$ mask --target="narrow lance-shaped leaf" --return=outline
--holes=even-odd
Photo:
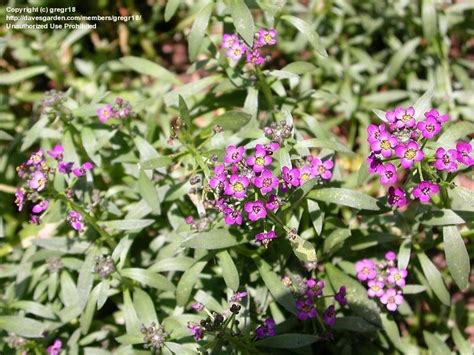
[[[133,70],[141,74],[148,75],[164,81],[167,81],[175,84],[179,83],[174,74],[158,64],[146,59],[132,56],[128,56],[119,59],[124,65]]]
[[[419,252],[418,256],[423,272],[425,276],[428,281],[430,287],[441,302],[446,305],[450,305],[450,296],[448,291],[445,285],[441,274],[436,267],[423,252]]]
[[[374,210],[379,210],[376,199],[368,195],[355,191],[349,189],[341,188],[323,188],[309,192],[308,198],[319,200],[325,202],[337,204],[359,209]]]
[[[189,53],[190,60],[194,60],[199,52],[200,48],[206,32],[211,14],[215,3],[211,2],[203,7],[198,13],[191,29],[190,35],[188,39],[188,43]]]
[[[22,69],[18,69],[12,72],[6,73],[0,73],[0,85],[10,85],[18,83],[35,76],[42,74],[46,72],[48,68],[47,66],[36,66]]]
[[[196,263],[183,274],[177,286],[176,291],[176,298],[178,306],[185,306],[189,299],[195,284],[198,279],[200,274],[206,265],[208,261],[200,261]]]
[[[252,47],[255,33],[255,27],[252,15],[249,9],[243,0],[229,0],[230,11],[233,22],[236,29],[238,33],[250,47]]]
[[[470,263],[470,259],[464,242],[456,226],[448,226],[443,228],[443,238],[448,269],[457,285],[462,289],[466,289],[469,285]]]
[[[157,191],[153,183],[150,178],[146,175],[144,171],[140,169],[138,183],[139,190],[141,195],[153,212],[159,214],[161,210],[160,207],[160,202]]]
[[[323,45],[319,36],[311,24],[308,23],[299,18],[289,15],[285,15],[280,18],[292,25],[307,38],[308,41],[311,45],[316,51],[317,53],[323,57],[327,57],[328,55]]]
[[[219,261],[219,265],[221,266],[224,280],[227,286],[234,291],[237,291],[239,287],[239,274],[234,262],[232,258],[228,252],[224,250],[216,254]]]

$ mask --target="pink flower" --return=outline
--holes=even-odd
[[[436,160],[433,166],[438,170],[452,172],[456,171],[458,167],[457,163],[458,157],[458,151],[454,149],[450,149],[446,151],[444,148],[438,148],[435,154]]]
[[[247,47],[243,44],[238,43],[234,43],[231,48],[228,49],[226,53],[227,57],[231,58],[233,60],[237,61],[241,59],[242,57],[246,52]]]
[[[279,182],[278,178],[275,177],[270,170],[264,170],[261,174],[260,176],[254,178],[254,185],[259,188],[262,194],[266,194],[270,192],[278,187]]]
[[[394,148],[397,146],[398,142],[397,138],[393,136],[389,133],[384,131],[385,132],[381,132],[379,136],[379,140],[375,141],[371,144],[371,149],[376,152],[380,152],[383,157],[387,158],[391,156]]]
[[[79,232],[81,232],[83,230],[84,226],[83,219],[82,215],[79,212],[72,210],[68,213],[67,220],[72,228]]]
[[[377,158],[374,152],[371,152],[367,159],[368,170],[370,174],[372,174],[376,173],[379,166],[382,165],[382,164],[381,160]]]
[[[227,183],[225,183],[224,193],[238,199],[244,198],[246,195],[246,190],[249,184],[249,179],[246,177],[239,176],[235,175],[232,175]]]
[[[369,297],[374,298],[372,297],[377,297],[379,298],[383,296],[384,294],[384,282],[376,280],[370,280],[368,283],[368,290],[367,292]]]
[[[385,254],[385,259],[388,261],[395,261],[397,258],[397,256],[395,252],[393,251],[387,251]]]
[[[257,328],[256,327],[255,333],[256,339],[262,339],[268,337],[277,335],[276,334],[275,325],[275,321],[271,318],[267,318],[262,325]]]
[[[367,129],[368,137],[367,141],[371,144],[376,142],[380,140],[380,137],[381,133],[385,132],[385,125],[383,124],[380,125],[370,124]]]
[[[32,212],[36,214],[40,214],[41,213],[47,209],[49,205],[49,201],[48,200],[44,200],[36,204],[32,207]]]
[[[28,187],[32,189],[37,191],[41,191],[45,188],[47,181],[47,179],[44,173],[38,170],[34,172],[33,173],[29,181],[28,182]]]
[[[406,109],[399,107],[397,107],[394,112],[394,113],[396,120],[395,124],[397,128],[412,128],[416,125],[416,121],[414,118],[415,111],[413,107],[410,107]]]
[[[261,65],[265,63],[265,57],[263,57],[258,49],[254,49],[250,51],[247,51],[246,56],[246,62],[252,64],[257,65]]]
[[[277,37],[277,31],[274,29],[265,29],[261,28],[255,35],[255,41],[254,46],[258,48],[258,47],[262,47],[268,45],[275,45],[277,42],[276,35]]]
[[[420,202],[424,203],[428,203],[431,199],[431,195],[436,194],[439,192],[439,187],[437,184],[429,182],[430,181],[423,181],[420,183],[414,188],[412,193],[414,198],[416,198],[420,200]]]
[[[280,146],[280,144],[276,142],[271,142],[262,146],[261,144],[257,144],[256,147],[257,150],[265,150],[267,155],[271,155],[275,152],[279,150]]]
[[[60,145],[55,145],[52,149],[47,151],[48,155],[49,155],[53,158],[58,160],[62,160],[64,150],[63,146],[59,144]]]
[[[247,158],[247,164],[252,167],[254,172],[258,173],[264,170],[265,167],[271,164],[273,160],[271,156],[267,155],[265,150],[263,149],[257,149],[254,155],[251,155],[251,156]]]
[[[461,141],[456,144],[456,149],[458,154],[457,157],[458,162],[459,162],[469,167],[470,166],[474,165],[474,159],[471,155],[472,151],[472,147],[470,143]]]
[[[114,116],[113,107],[111,104],[106,104],[106,105],[98,109],[97,109],[96,113],[99,118],[100,123],[104,123]]]
[[[393,267],[389,269],[389,273],[387,277],[387,281],[391,284],[396,285],[400,287],[404,287],[406,283],[405,279],[407,276],[407,270],[405,269],[399,269],[395,267]]]
[[[30,166],[33,165],[40,165],[44,162],[43,157],[43,152],[40,150],[38,150],[38,151],[30,155],[29,159],[27,160],[26,165]]]
[[[397,293],[394,289],[390,288],[385,293],[380,299],[381,302],[386,305],[386,308],[390,311],[395,311],[397,310],[398,306],[402,304],[404,300],[403,297],[400,293]]]
[[[199,312],[203,311],[205,307],[204,304],[198,302],[196,303],[191,304],[191,308],[195,311]]]
[[[355,266],[358,280],[363,281],[370,280],[374,279],[377,275],[374,262],[368,259],[364,259],[357,262],[356,262]]]
[[[387,201],[389,205],[399,208],[406,206],[408,202],[407,200],[405,191],[401,188],[398,188],[400,187],[395,188],[391,186],[388,191],[388,196]]]
[[[90,162],[84,162],[81,167],[74,169],[72,169],[72,172],[75,176],[80,177],[85,176],[86,172],[93,169],[93,164]]]
[[[307,299],[301,299],[296,301],[296,306],[298,313],[297,315],[299,320],[305,320],[309,319],[314,318],[317,316],[317,312],[311,299],[305,298]]]
[[[306,165],[301,168],[300,169],[300,186],[304,185],[306,182],[310,180],[316,176],[315,170],[317,170],[313,167],[311,167]]]
[[[411,168],[416,161],[420,161],[424,158],[424,154],[421,150],[418,144],[414,141],[409,141],[407,145],[401,145],[403,144],[398,145],[395,149],[396,154],[401,160],[401,164],[403,168],[407,169]]]
[[[345,286],[341,286],[335,296],[335,300],[342,306],[344,306],[348,304],[348,301],[346,297],[346,288]]]
[[[254,221],[265,218],[267,216],[267,212],[266,210],[263,202],[259,200],[251,202],[246,202],[244,206],[244,210],[248,213],[248,216],[250,221]]]
[[[233,163],[237,163],[241,161],[242,160],[245,149],[244,147],[237,147],[233,145],[229,145],[226,149],[226,153],[224,157],[224,162],[229,164]]]
[[[318,297],[322,296],[323,291],[325,284],[323,280],[316,280],[311,278],[306,281],[306,290],[305,294],[309,297]]]
[[[336,319],[336,314],[335,307],[334,305],[330,305],[325,311],[323,314],[323,320],[326,325],[330,327],[332,327],[335,325]]]
[[[204,329],[199,326],[199,325],[194,323],[194,322],[189,321],[187,324],[187,328],[191,331],[191,335],[194,337],[195,341],[197,341],[201,340],[204,336]]]
[[[238,34],[223,34],[222,42],[221,47],[227,49],[228,49],[232,48],[235,44],[239,44],[239,39],[237,35]]]
[[[62,343],[61,340],[57,339],[56,339],[53,344],[54,345],[49,346],[46,351],[50,355],[59,355],[61,351],[62,347]]]
[[[266,209],[270,211],[275,212],[279,207],[279,202],[277,196],[276,196],[272,194],[268,199],[268,200],[265,205]]]
[[[277,237],[276,232],[272,230],[272,231],[258,233],[255,237],[255,241],[261,244],[267,248],[271,241]]]
[[[194,221],[193,216],[189,215],[190,216],[185,217],[185,220],[186,224],[192,224]]]
[[[22,211],[24,204],[24,200],[25,196],[24,191],[22,188],[17,188],[16,192],[15,193],[15,204],[17,205],[18,209],[18,211]]]
[[[441,128],[441,124],[432,116],[428,116],[425,121],[418,122],[417,127],[420,130],[423,137],[429,139],[433,138],[436,135],[440,132]]]
[[[300,173],[299,169],[295,168],[291,169],[285,166],[282,169],[282,175],[283,179],[288,186],[293,186],[295,187],[300,186]]]
[[[424,113],[425,117],[427,118],[432,117],[436,119],[440,124],[449,120],[449,116],[446,114],[441,116],[437,109],[432,109],[429,111]]]
[[[379,165],[377,173],[378,172],[380,175],[380,180],[383,185],[391,185],[396,183],[397,181],[397,171],[395,165],[391,163],[388,163],[384,165]]]
[[[65,174],[69,174],[72,170],[74,163],[72,162],[68,162],[60,161],[58,164],[58,171],[61,173]]]
[[[315,175],[320,177],[325,180],[329,180],[332,178],[332,174],[331,170],[334,166],[334,164],[332,160],[327,160],[323,162],[318,158],[314,158],[311,162],[313,166],[315,169]]]
[[[228,208],[224,211],[225,215],[225,223],[229,225],[238,224],[236,225],[241,225],[243,220],[242,217],[241,212],[235,209]]]

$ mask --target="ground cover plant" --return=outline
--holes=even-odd
[[[402,1],[179,1],[73,3],[81,14],[141,15],[139,20],[126,23],[100,23],[96,29],[55,30],[2,30],[0,48],[0,354],[284,354],[471,354],[474,336],[471,264],[474,213],[473,150],[474,121],[473,38],[474,7],[470,2]],[[46,1],[33,1],[27,6],[50,6]]]

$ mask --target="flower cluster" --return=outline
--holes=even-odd
[[[268,126],[264,127],[264,133],[266,137],[270,140],[275,142],[281,145],[284,141],[286,139],[290,137],[291,137],[293,128],[292,126],[287,124],[286,121],[281,121],[279,122],[273,122]]]
[[[165,331],[163,327],[155,324],[153,321],[149,327],[142,324],[140,330],[144,337],[143,339],[145,344],[145,348],[149,348],[155,351],[160,351],[164,345],[165,340],[168,335]]]
[[[72,173],[74,176],[79,177],[85,176],[87,171],[93,169],[93,163],[86,162],[76,167],[73,162],[67,162],[63,160],[63,155],[64,149],[62,145],[57,145],[47,152],[48,155],[57,161],[57,165],[56,169],[49,166],[45,158],[43,151],[39,150],[31,155],[28,160],[20,165],[16,168],[18,176],[24,181],[23,186],[17,188],[15,195],[15,202],[19,211],[23,210],[26,201],[31,201],[32,204],[30,212],[30,222],[34,224],[41,224],[41,217],[49,207],[49,203],[47,187],[49,181],[52,180],[55,173],[68,174]],[[82,216],[77,212],[71,210],[68,220],[74,228],[79,231],[83,229]]]
[[[106,123],[108,120],[113,119],[123,120],[128,118],[132,118],[137,114],[133,110],[131,104],[127,101],[119,97],[118,96],[115,100],[114,104],[107,104],[97,109],[96,113],[101,123]]]
[[[271,142],[265,145],[257,144],[250,154],[246,156],[246,148],[239,146],[229,145],[226,149],[224,163],[218,164],[214,167],[214,173],[209,180],[207,190],[213,197],[206,196],[206,206],[211,207],[222,213],[226,224],[231,225],[242,225],[245,219],[250,222],[265,220],[271,214],[276,212],[282,204],[283,195],[312,179],[318,179],[322,181],[328,181],[332,176],[333,160],[322,160],[313,156],[306,157],[299,167],[291,168],[283,165],[281,172],[277,172],[271,167],[274,160],[273,154],[280,149],[280,144],[276,142]],[[274,230],[268,230],[256,234],[255,239],[257,243],[266,246],[277,236]]]
[[[267,337],[276,336],[275,321],[270,317],[264,320],[263,324],[256,328],[255,333],[256,340],[257,339],[262,339]]]
[[[404,299],[402,293],[402,288],[406,285],[407,269],[400,269],[395,266],[397,257],[396,252],[390,251],[385,254],[385,260],[379,264],[369,259],[363,259],[356,262],[355,267],[357,274],[357,279],[362,282],[366,283],[368,290],[368,296],[372,298],[378,298],[382,304],[384,304],[389,311],[396,311],[399,305],[403,303]]]
[[[267,29],[261,28],[255,35],[254,43],[252,48],[248,47],[240,37],[236,34],[225,34],[223,35],[221,47],[226,50],[226,56],[236,61],[240,60],[245,55],[247,64],[248,63],[256,65],[263,65],[267,59],[261,54],[261,49],[266,46],[271,46],[277,44],[277,33],[275,29]]]
[[[436,182],[423,179],[421,163],[424,163],[425,170],[433,167],[439,172],[445,171],[449,173],[454,173],[459,169],[459,165],[463,164],[467,167],[474,165],[472,155],[472,146],[465,142],[458,142],[455,149],[437,148],[434,159],[432,159],[424,149],[426,143],[440,133],[444,122],[449,120],[448,115],[441,115],[435,108],[424,113],[424,120],[415,121],[415,111],[413,107],[405,108],[398,107],[393,111],[387,112],[385,116],[385,122],[379,125],[371,124],[368,128],[368,141],[371,151],[367,160],[370,174],[379,174],[381,184],[389,186],[388,197],[388,203],[398,208],[405,206],[408,202],[407,194],[404,188],[394,186],[400,181],[403,174],[399,169],[410,170],[416,163],[419,168],[419,181],[411,190],[412,198],[424,203],[431,201],[431,196],[438,193],[440,188]],[[398,159],[398,167],[394,161]]]
[[[60,339],[56,339],[52,345],[47,348],[46,352],[50,355],[59,355],[61,351],[62,347],[62,342]]]

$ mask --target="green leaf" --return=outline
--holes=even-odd
[[[309,139],[298,142],[294,147],[295,149],[302,148],[323,148],[332,150],[351,155],[356,154],[352,151],[345,145],[339,142],[329,140],[314,138],[313,139]]]
[[[412,240],[408,239],[402,242],[399,249],[398,256],[398,268],[402,269],[406,269],[409,263],[410,258],[411,254],[411,241]]]
[[[237,245],[242,244],[247,242],[247,239],[243,238],[242,236],[238,239],[234,236],[226,229],[216,229],[211,231],[195,234],[183,241],[181,245],[183,247],[198,249],[210,249],[208,250],[226,248]]]
[[[81,309],[84,309],[85,306],[92,288],[94,277],[93,273],[96,261],[95,260],[99,253],[99,250],[94,246],[88,253],[82,266],[79,272],[78,282],[77,283],[78,299]]]
[[[325,254],[329,254],[333,253],[342,247],[343,244],[345,240],[351,236],[351,231],[348,229],[341,228],[333,231],[329,236],[325,238],[324,242],[323,251]]]
[[[224,280],[227,286],[235,292],[239,289],[239,274],[234,262],[232,258],[228,252],[224,250],[216,254],[219,261],[219,265],[221,266]]]
[[[27,68],[18,69],[12,72],[6,73],[0,73],[0,85],[10,85],[18,83],[26,80],[30,78],[44,73],[48,70],[48,66],[35,66]]]
[[[414,55],[416,51],[416,49],[420,42],[420,38],[415,38],[405,43],[401,48],[394,50],[395,53],[390,60],[387,66],[387,74],[388,80],[393,79],[399,72],[403,65],[407,60],[409,56]]]
[[[387,122],[387,120],[385,116],[386,114],[386,112],[382,110],[376,109],[372,109],[372,112],[374,112],[378,118],[384,122]]]
[[[469,189],[459,186],[458,186],[451,190],[450,189],[450,193],[456,197],[457,197],[467,204],[469,206],[474,207],[474,190]]]
[[[44,336],[43,333],[45,331],[46,325],[36,320],[24,317],[18,316],[0,316],[0,328],[7,332],[15,333],[16,335],[28,338],[41,338]]]
[[[233,111],[228,111],[218,117],[212,122],[212,126],[219,125],[225,130],[230,130],[234,131],[238,130],[247,124],[251,120],[251,115],[245,112]]]
[[[127,335],[132,336],[140,336],[142,343],[143,341],[143,335],[140,331],[140,321],[134,308],[130,294],[130,290],[126,288],[123,292],[123,312],[125,323]]]
[[[323,45],[319,36],[315,30],[314,31],[313,25],[309,24],[301,19],[293,16],[285,15],[280,18],[292,25],[307,38],[308,41],[311,45],[316,51],[317,53],[323,57],[327,57],[328,55]]]
[[[451,351],[444,341],[436,335],[426,331],[423,331],[423,337],[430,351],[430,355],[442,355],[451,354]]]
[[[462,138],[466,137],[469,135],[474,133],[474,123],[466,121],[459,121],[452,123],[448,128],[444,127],[444,131],[438,139],[437,142],[441,145],[447,147],[454,147],[457,141]]]
[[[97,285],[90,294],[90,296],[85,300],[87,301],[84,312],[81,314],[80,321],[80,325],[82,334],[88,334],[93,318],[96,307],[98,296],[100,289],[100,285]]]
[[[139,320],[143,323],[148,326],[152,323],[159,324],[154,305],[152,300],[150,296],[144,291],[138,288],[135,288],[133,294],[133,304]]]
[[[408,97],[409,95],[407,91],[397,90],[389,90],[387,91],[383,91],[367,95],[363,97],[363,99],[367,105],[372,105],[376,106],[387,105],[387,104],[399,101]]]
[[[173,17],[177,10],[182,0],[168,0],[166,3],[165,12],[164,16],[165,22],[167,22]]]
[[[285,334],[273,336],[256,342],[254,346],[261,347],[265,347],[281,349],[295,349],[310,345],[316,342],[320,339],[318,336],[306,334],[293,334]]]
[[[470,259],[464,242],[456,226],[443,227],[443,236],[444,246],[448,268],[454,280],[460,289],[466,289],[469,285],[470,263]]]
[[[158,158],[160,157],[158,153],[154,147],[147,141],[143,138],[139,136],[134,137],[134,142],[139,152],[141,161],[145,161],[149,160],[153,158]]]
[[[185,127],[189,130],[192,126],[192,119],[190,115],[189,109],[184,98],[180,95],[178,96],[179,106],[179,110],[180,116],[184,122],[185,123]]]
[[[255,33],[255,27],[252,15],[249,9],[243,0],[229,0],[230,11],[233,22],[236,29],[238,33],[250,47],[252,47]]]
[[[296,310],[295,301],[292,295],[288,289],[284,286],[280,278],[272,269],[263,259],[255,260],[257,266],[260,274],[266,286],[276,302],[278,303],[291,313],[296,315]]]
[[[324,188],[310,191],[307,198],[318,200],[329,203],[333,203],[358,209],[375,210],[375,211],[379,210],[376,199],[368,195],[355,191],[349,189],[341,188]]]
[[[117,230],[140,230],[154,223],[156,220],[148,219],[127,219],[123,220],[115,220],[98,222],[105,227]]]
[[[177,84],[180,83],[173,73],[172,73],[163,67],[149,60],[142,58],[131,56],[121,57],[120,60],[124,65],[133,70],[139,73],[144,75],[148,75],[163,81]]]
[[[6,132],[2,130],[0,130],[0,140],[3,140],[10,141],[14,139],[15,138]]]
[[[210,17],[212,13],[214,7],[214,3],[210,2],[199,11],[193,24],[190,33],[188,40],[189,45],[188,46],[189,56],[191,61],[194,61],[197,55],[198,54],[208,26]]]
[[[36,141],[40,136],[46,126],[47,126],[48,122],[48,117],[44,116],[39,119],[27,132],[24,137],[23,140],[20,150],[24,151],[31,147]]]
[[[157,214],[161,214],[160,202],[157,190],[156,190],[155,186],[151,180],[144,171],[140,169],[138,183],[139,191],[141,195],[153,212]]]
[[[121,276],[129,278],[139,282],[143,284],[160,290],[169,291],[175,291],[175,286],[169,280],[162,275],[155,272],[139,268],[126,268],[119,271]]]
[[[416,294],[421,293],[426,291],[426,287],[422,285],[408,285],[410,284],[403,286],[403,294]]]
[[[438,27],[437,22],[437,18],[436,9],[433,0],[422,0],[422,7],[421,11],[422,19],[423,31],[424,35],[428,40],[432,40],[437,34],[437,29]]]
[[[436,209],[432,209],[423,214],[420,218],[420,223],[431,226],[440,226],[451,225],[464,224],[465,222],[460,216],[453,211],[449,209],[442,209],[440,210]]]
[[[160,168],[165,167],[171,164],[173,159],[167,156],[158,156],[160,157],[156,157],[145,160],[140,163],[141,168],[145,170],[157,169]]]
[[[288,64],[280,70],[300,75],[303,74],[309,73],[314,71],[318,68],[312,64],[308,62],[298,61]]]
[[[431,100],[433,96],[434,92],[434,88],[432,85],[415,103],[413,106],[415,110],[415,113],[414,118],[418,121],[421,117],[423,120],[424,116],[424,112],[425,112],[430,108],[431,104]]]
[[[317,258],[315,249],[312,243],[298,235],[295,235],[290,241],[293,251],[297,258],[304,262],[316,262]]]
[[[455,325],[452,331],[452,338],[460,354],[461,355],[472,355],[472,348],[470,342],[466,339],[464,337],[461,333],[457,325]]]
[[[318,235],[321,235],[322,227],[323,227],[324,217],[325,213],[321,210],[318,203],[312,200],[308,199],[307,201],[308,209],[313,226],[315,230]]]
[[[26,300],[22,301],[16,301],[10,305],[13,308],[20,309],[24,311],[25,313],[29,313],[43,318],[55,319],[56,317],[52,311],[47,307],[39,303],[31,301],[27,301]]]
[[[185,271],[191,267],[194,263],[194,259],[187,257],[172,257],[160,260],[150,267],[149,270],[152,271],[162,272],[167,271]]]
[[[195,284],[199,279],[200,274],[206,265],[208,261],[198,261],[182,275],[176,289],[176,299],[178,305],[184,307],[188,302]]]
[[[449,307],[450,301],[450,296],[448,291],[445,285],[441,274],[436,267],[423,252],[419,252],[418,256],[423,272],[425,276],[428,281],[430,287],[441,302]]]
[[[366,333],[377,332],[380,328],[370,323],[366,320],[364,318],[351,316],[340,317],[336,318],[336,323],[333,328],[333,329],[341,331],[346,331],[362,333]]]
[[[405,354],[403,347],[403,345],[398,327],[396,322],[388,317],[387,314],[383,313],[382,312],[381,317],[382,324],[386,334],[392,343],[397,349],[403,351]]]

